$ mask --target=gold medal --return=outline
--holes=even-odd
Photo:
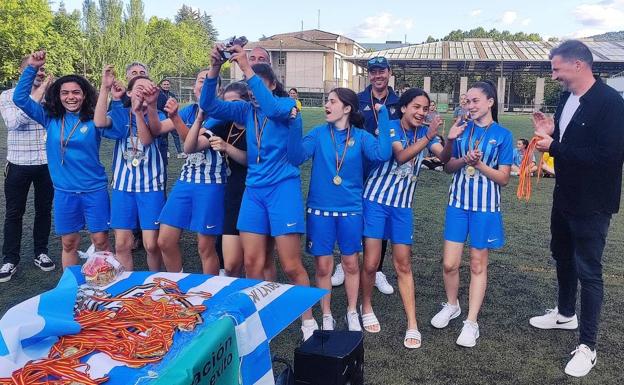
[[[139,159],[135,158],[134,158],[131,163],[132,165],[132,166],[136,167],[139,166],[140,162]]]
[[[333,179],[333,183],[338,186],[341,185],[342,181],[342,179],[339,175],[335,175]]]
[[[416,183],[418,178],[416,175],[414,175],[411,177],[411,181],[414,183]]]
[[[473,166],[467,166],[465,170],[465,172],[469,177],[473,177],[475,175],[476,171],[475,167]]]
[[[351,140],[350,138],[347,144],[349,144],[347,145],[351,147],[355,144],[355,140],[351,138]]]

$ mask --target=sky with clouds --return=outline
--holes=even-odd
[[[413,43],[423,42],[430,35],[439,39],[455,29],[467,30],[479,27],[517,32],[539,33],[545,39],[551,37],[567,38],[589,36],[606,32],[624,30],[624,0],[543,0],[501,1],[497,2],[478,0],[467,2],[441,0],[433,1],[389,1],[385,2],[366,0],[340,2],[321,0],[312,1],[254,0],[233,0],[217,2],[202,0],[179,0],[156,1],[144,0],[146,16],[155,16],[172,19],[183,3],[211,14],[221,39],[233,35],[245,35],[251,40],[256,40],[262,36],[295,31],[303,29],[317,28],[320,14],[320,29],[345,35],[359,42],[384,42],[388,40],[406,40]],[[65,0],[66,9],[81,9],[82,0]]]

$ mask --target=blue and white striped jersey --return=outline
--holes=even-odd
[[[364,198],[378,203],[394,207],[407,208],[411,208],[421,164],[425,154],[423,149],[416,157],[401,165],[399,165],[394,156],[389,160],[379,165],[372,170],[367,180],[364,192]],[[390,123],[390,137],[392,142],[400,142],[405,149],[426,135],[428,128],[424,126],[419,127],[416,131],[412,130],[408,130],[404,133],[399,120],[392,120]],[[437,137],[434,137],[427,145],[428,150],[434,143],[438,143]]]
[[[462,135],[456,139],[452,156],[457,159],[465,156],[469,150],[474,148],[478,140],[478,147],[483,153],[483,162],[490,167],[497,169],[502,165],[513,165],[513,138],[510,131],[495,122],[488,127],[479,127],[473,122],[469,122]],[[464,167],[454,173],[449,192],[449,205],[458,208],[471,211],[492,212],[500,211],[500,186],[475,169],[473,177],[467,171],[467,167]]]
[[[103,130],[103,136],[116,140],[113,156],[113,174],[112,189],[130,192],[143,192],[160,191],[164,189],[164,182],[166,167],[161,153],[159,149],[160,139],[156,137],[150,145],[144,146],[140,141],[137,134],[136,117],[128,108],[113,108],[108,113],[112,121],[112,128]],[[161,120],[165,119],[165,115],[159,111],[159,116]]]
[[[181,169],[179,180],[191,183],[227,183],[227,163],[221,154],[209,148],[202,151],[193,153],[188,155]],[[199,107],[197,104],[192,104],[181,109],[179,115],[189,129],[195,121]],[[210,130],[214,134],[221,137],[225,140],[227,136],[227,131],[224,138],[223,133],[225,124],[218,120],[212,119],[208,119],[204,122],[203,127]]]

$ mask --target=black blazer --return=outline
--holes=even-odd
[[[610,214],[618,212],[620,201],[622,178],[622,166],[624,162],[624,100],[620,94],[597,78],[595,83],[580,99],[580,104],[564,132],[563,139],[559,140],[559,123],[562,111],[570,93],[563,92],[554,117],[555,129],[549,152],[554,158],[556,181],[553,197],[553,207],[575,215],[589,215],[595,213],[603,213]]]

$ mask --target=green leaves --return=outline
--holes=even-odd
[[[0,23],[0,84],[16,79],[21,58],[37,49],[46,48],[48,55],[47,67],[56,77],[71,73],[83,74],[93,82],[98,82],[104,65],[114,64],[117,77],[123,79],[126,65],[134,61],[145,62],[150,68],[150,76],[156,81],[165,76],[178,75],[194,77],[199,70],[209,64],[209,51],[217,35],[210,16],[205,13],[183,5],[173,21],[154,17],[146,22],[143,0],[84,0],[82,12],[67,13],[63,1],[59,5],[59,11],[53,12],[47,0],[1,0],[0,5],[0,20],[11,20],[11,23]]]

